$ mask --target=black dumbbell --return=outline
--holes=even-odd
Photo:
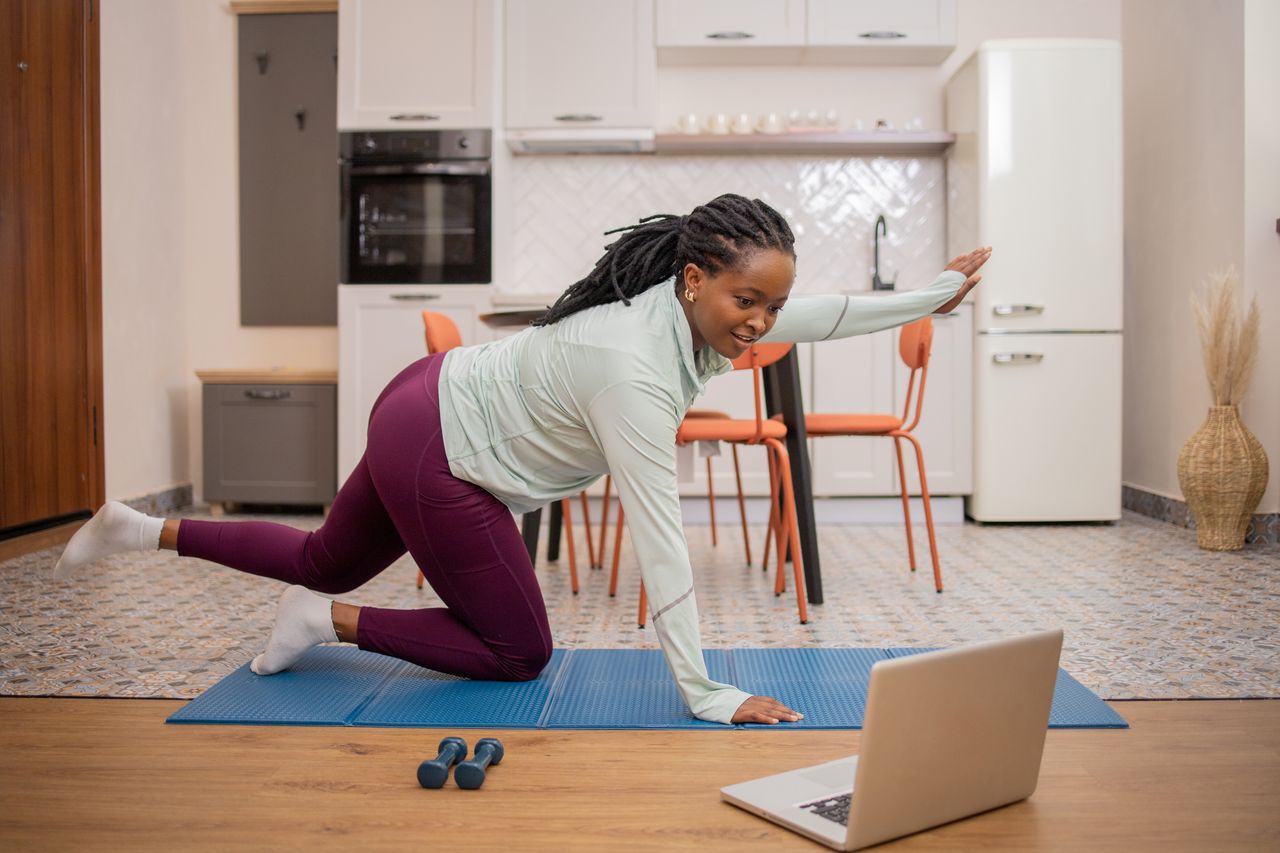
[[[446,737],[439,743],[439,752],[436,758],[423,761],[418,767],[417,776],[420,785],[425,788],[441,788],[447,780],[450,767],[466,758],[468,748],[466,742],[458,737]]]
[[[473,758],[458,765],[455,771],[455,781],[460,788],[467,789],[478,789],[484,783],[486,775],[486,767],[490,764],[496,765],[500,763],[504,755],[503,744],[497,738],[483,738],[477,742]]]

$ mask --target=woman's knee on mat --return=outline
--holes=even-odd
[[[502,680],[519,681],[530,681],[536,679],[543,671],[551,659],[551,648],[549,643],[534,648],[499,651],[495,649],[495,654],[504,673],[509,677]]]

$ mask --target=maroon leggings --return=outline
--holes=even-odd
[[[332,594],[347,592],[365,584],[408,550],[446,607],[403,610],[362,607],[357,639],[358,647],[399,658],[442,672],[479,679],[526,680],[536,678],[551,657],[552,644],[544,602],[525,546],[509,509],[483,488],[452,476],[443,447],[437,391],[443,355],[423,358],[402,371],[379,396],[371,414],[366,453],[337,494],[323,526],[311,533],[269,522],[214,522],[183,519],[178,530],[178,554],[207,559],[239,570]]]

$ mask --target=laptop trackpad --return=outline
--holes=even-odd
[[[801,777],[829,789],[852,789],[855,763],[851,761],[842,761],[837,763],[822,765],[803,772]]]

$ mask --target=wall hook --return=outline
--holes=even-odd
[[[305,106],[299,105],[295,111],[294,116],[297,122],[299,132],[305,130],[305,124],[307,112]]]
[[[268,51],[264,50],[260,50],[255,57],[257,62],[260,75],[265,75],[270,59]]]

